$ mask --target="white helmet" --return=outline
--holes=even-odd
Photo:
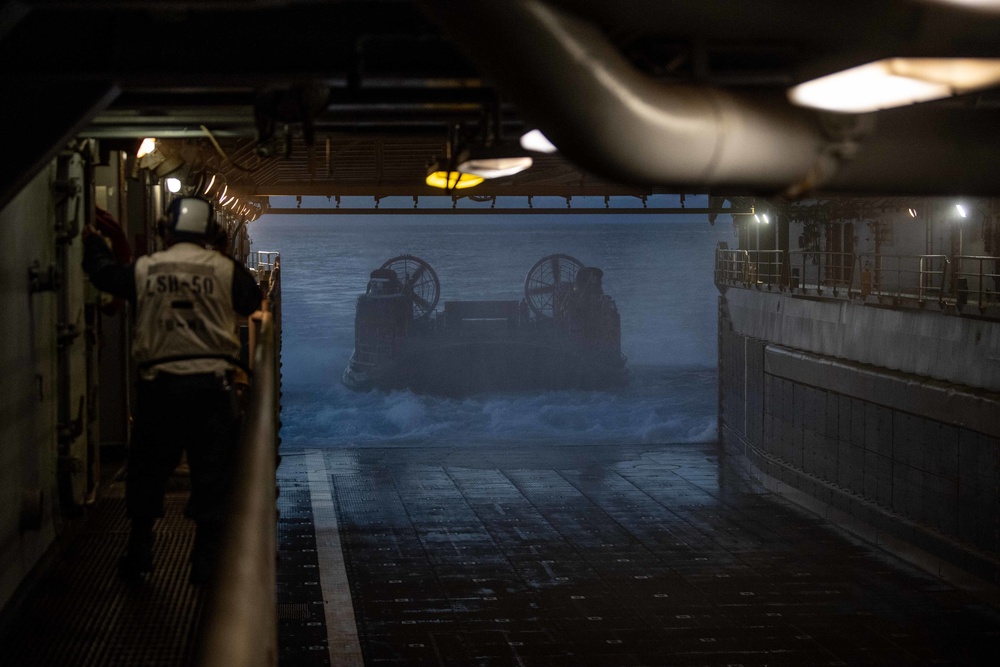
[[[180,197],[173,200],[169,205],[164,223],[164,231],[179,236],[197,237],[204,240],[212,238],[216,232],[215,212],[211,203],[204,199],[197,197]]]

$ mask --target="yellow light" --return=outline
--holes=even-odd
[[[182,186],[180,179],[176,178],[166,178],[166,184],[167,190],[172,193],[178,193]]]
[[[434,187],[445,189],[463,189],[473,187],[480,184],[484,181],[484,177],[457,171],[449,171],[439,170],[431,173],[427,176],[426,181],[427,185]]]
[[[952,58],[889,58],[844,70],[799,84],[788,91],[789,100],[797,105],[841,112],[862,113],[938,99],[986,88],[1000,83],[1000,59]]]
[[[144,138],[140,145],[136,155],[137,158],[141,158],[153,152],[156,148],[156,138]]]

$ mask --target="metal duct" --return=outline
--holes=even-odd
[[[498,3],[474,1],[459,3],[430,0],[424,3],[469,55],[530,119],[535,120],[564,155],[590,170],[621,181],[697,188],[717,184],[778,190],[804,181],[815,168],[826,143],[814,114],[790,106],[779,93],[739,95],[702,85],[664,85],[636,71],[594,25],[535,0]]]
[[[969,194],[995,192],[1000,186],[983,175],[986,166],[999,161],[995,155],[975,164],[956,165],[953,157],[969,150],[985,156],[981,135],[988,135],[991,147],[998,130],[985,113],[958,119],[959,110],[939,110],[923,106],[883,113],[899,120],[867,150],[861,143],[874,127],[874,115],[825,114],[792,106],[781,91],[758,92],[730,91],[704,85],[669,85],[636,71],[595,25],[537,0],[516,0],[512,2],[421,0],[424,7],[527,117],[537,123],[563,154],[586,169],[621,182],[679,187],[782,192],[794,196],[815,188],[863,192],[927,192],[951,190]],[[936,133],[939,122],[959,125]],[[841,176],[837,174],[842,162],[851,163]]]

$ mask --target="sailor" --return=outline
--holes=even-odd
[[[211,571],[221,529],[235,448],[237,406],[230,382],[240,351],[235,315],[249,316],[261,307],[261,292],[250,272],[230,258],[205,245],[217,239],[218,230],[212,205],[204,199],[183,196],[172,201],[165,216],[157,224],[166,249],[137,259],[133,264],[119,264],[95,228],[86,228],[83,268],[97,288],[128,300],[135,308],[133,355],[140,370],[126,482],[126,514],[132,522],[125,554],[119,563],[119,573],[128,580],[137,581],[153,569],[154,523],[162,515],[166,483],[185,451],[191,474],[191,495],[187,513],[196,523],[196,535],[191,554],[191,583],[204,583]]]

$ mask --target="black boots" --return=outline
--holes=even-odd
[[[118,567],[119,575],[128,582],[133,583],[143,580],[144,575],[151,573],[153,569],[152,551],[154,540],[153,526],[156,519],[136,518],[132,521],[125,555],[119,560]]]
[[[153,571],[154,519],[134,518],[132,521],[125,554],[118,562],[118,572],[121,578],[130,583],[138,583]],[[219,544],[220,527],[213,524],[205,525],[197,525],[194,543],[190,556],[190,571],[189,580],[192,585],[201,585],[207,583],[213,572]]]
[[[190,558],[191,567],[189,580],[192,585],[201,585],[207,583],[213,572],[218,547],[220,528],[212,524],[201,523],[196,527],[195,539]]]

